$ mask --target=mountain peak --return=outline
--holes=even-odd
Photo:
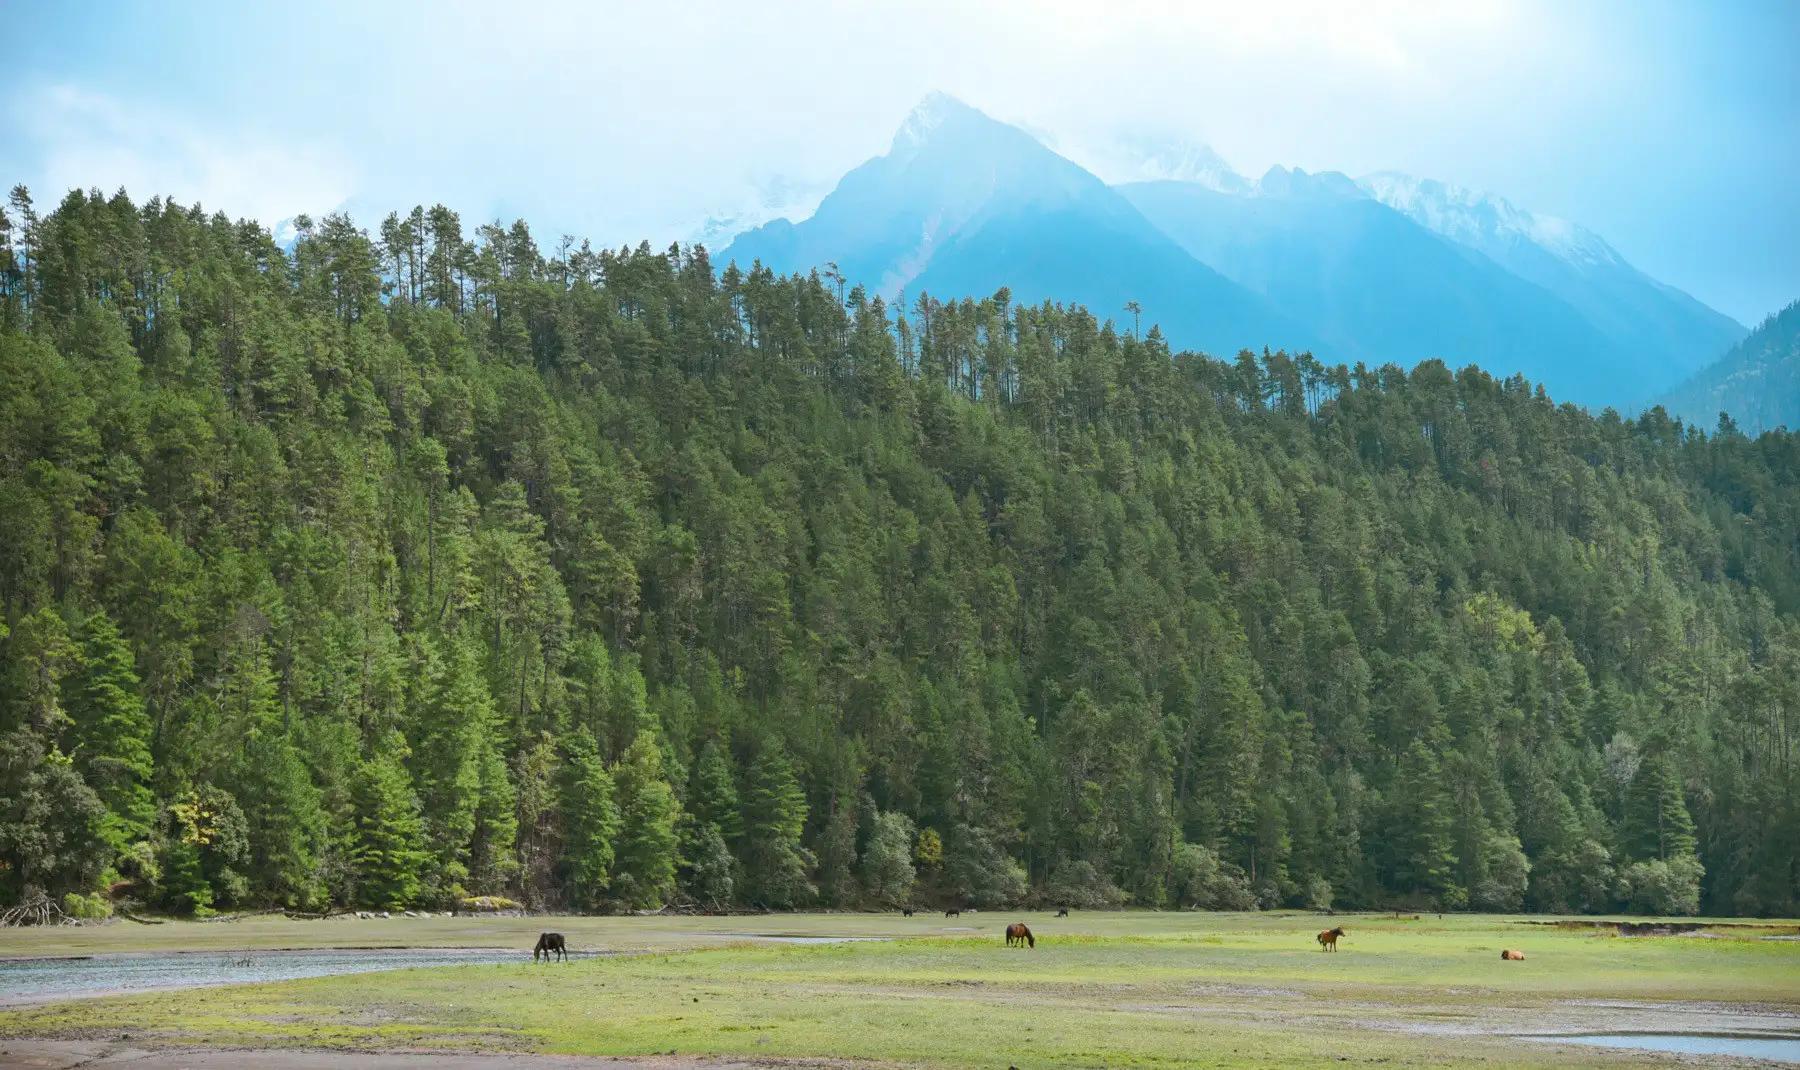
[[[1208,144],[1184,138],[1170,140],[1145,136],[1129,136],[1118,139],[1112,155],[1119,157],[1118,166],[1111,168],[1124,181],[1170,181],[1196,184],[1220,193],[1241,194],[1249,191],[1251,184]]]
[[[1335,171],[1323,171],[1311,174],[1299,168],[1291,169],[1274,164],[1257,183],[1254,191],[1256,195],[1266,197],[1307,198],[1341,200],[1365,199],[1369,195],[1346,175]]]
[[[897,154],[918,149],[927,143],[934,134],[945,127],[974,121],[993,122],[988,116],[951,95],[941,91],[931,91],[913,108],[896,133],[890,152]]]

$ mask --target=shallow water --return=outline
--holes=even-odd
[[[122,954],[85,957],[0,960],[0,1006],[105,994],[280,980],[420,967],[530,962],[528,951],[486,949],[377,950],[370,949]]]
[[[1800,1064],[1800,1037],[1746,1036],[1715,1036],[1688,1034],[1588,1034],[1584,1035],[1540,1036],[1532,1039],[1558,1043],[1567,1043],[1683,1054],[1740,1056]]]

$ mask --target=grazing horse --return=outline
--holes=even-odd
[[[1070,913],[1068,908],[1065,906],[1060,908],[1056,915],[1057,918],[1064,918],[1068,917]]]
[[[944,916],[947,918],[956,917],[960,918],[960,909],[952,907],[954,908],[946,909]]]
[[[542,932],[533,950],[533,956],[534,962],[538,961],[540,954],[547,963],[554,954],[559,961],[566,957],[566,944],[563,934],[555,932]]]
[[[1526,955],[1521,951],[1513,949],[1503,949],[1500,956],[1502,961],[1523,961]]]
[[[1035,948],[1035,939],[1028,926],[1022,923],[1014,923],[1006,927],[1005,934],[1006,945],[1010,947],[1014,946]]]
[[[1320,932],[1316,938],[1322,949],[1335,952],[1338,939],[1346,935],[1346,930],[1340,926],[1332,929]]]

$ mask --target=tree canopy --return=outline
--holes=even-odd
[[[290,249],[260,226],[168,202],[77,192],[43,214],[17,189],[0,252],[0,897],[118,895],[191,912],[250,905],[438,905],[482,893],[564,908],[1048,901],[1160,905],[1800,911],[1800,439],[1560,406],[1531,384],[1470,369],[1326,366],[1307,353],[1173,354],[1155,327],[996,295],[886,303],[859,286],[710,262],[703,248],[543,248],[523,223],[465,228],[442,206],[388,216],[373,238],[342,216],[297,220]]]

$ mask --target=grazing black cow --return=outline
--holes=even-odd
[[[543,932],[540,936],[533,950],[533,956],[534,962],[539,961],[540,954],[545,962],[550,961],[553,954],[560,961],[566,957],[566,943],[563,934],[555,932]]]
[[[1064,918],[1068,917],[1070,913],[1069,909],[1065,906],[1060,908],[1056,915],[1057,918]]]
[[[959,918],[961,913],[960,909],[952,907],[946,910],[944,915],[946,918],[957,917]]]
[[[915,912],[912,908],[908,907],[903,909],[903,917],[913,917]]]

